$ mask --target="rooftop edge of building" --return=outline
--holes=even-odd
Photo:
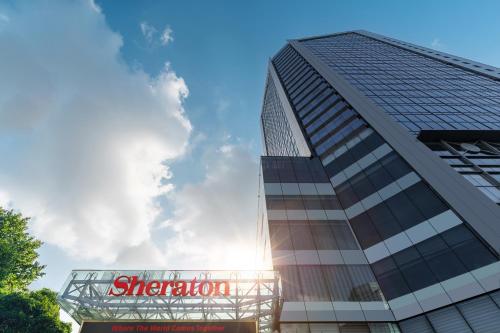
[[[360,29],[320,35],[315,35],[307,37],[287,40],[287,44],[292,41],[301,42],[317,39],[325,38],[347,34],[356,34],[371,38],[414,53],[455,66],[467,71],[482,75],[497,81],[500,81],[500,68],[475,61],[444,52],[414,44],[368,31]],[[281,49],[275,54],[278,55]]]

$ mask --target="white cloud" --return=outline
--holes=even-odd
[[[173,32],[170,26],[166,26],[160,34],[157,28],[156,28],[151,24],[145,21],[144,21],[139,24],[142,33],[145,39],[150,46],[165,46],[174,41]]]
[[[172,190],[168,162],[185,153],[192,126],[183,111],[183,100],[188,94],[188,89],[183,79],[177,76],[168,64],[155,79],[140,70],[133,70],[126,66],[120,54],[123,39],[108,28],[103,15],[92,6],[93,1],[63,2],[20,2],[15,9],[6,13],[11,20],[0,31],[0,44],[3,50],[0,65],[0,172],[0,189],[3,201],[7,200],[26,215],[33,216],[31,227],[36,236],[48,243],[58,245],[75,258],[96,259],[109,263],[121,258],[124,262],[133,249],[140,250],[144,253],[156,253],[157,249],[148,245],[151,239],[152,225],[160,210],[154,198]]]
[[[91,8],[92,9],[97,12],[99,13],[103,12],[102,11],[100,7],[95,1],[96,0],[89,0],[89,4]]]
[[[445,44],[443,44],[439,38],[434,38],[432,42],[431,43],[431,47],[438,50],[442,50],[446,48]]]
[[[178,268],[228,269],[247,268],[253,268],[255,256],[256,221],[257,217],[258,162],[250,152],[249,147],[241,144],[224,144],[218,149],[210,153],[206,165],[206,174],[204,179],[201,183],[187,185],[177,192],[171,194],[171,198],[175,206],[174,217],[165,225],[175,231],[175,236],[168,240],[165,255],[170,266]]]
[[[140,28],[142,33],[145,38],[149,43],[153,42],[154,35],[158,32],[157,31],[153,26],[148,23],[144,21],[140,23]]]
[[[242,144],[224,144],[207,152],[200,160],[206,167],[206,174],[202,181],[175,189],[168,166],[172,160],[181,158],[193,148],[188,142],[192,129],[183,109],[183,101],[188,95],[188,89],[183,79],[177,76],[169,64],[154,78],[141,71],[127,67],[120,54],[123,39],[108,28],[102,13],[94,8],[91,1],[40,4],[36,2],[20,3],[15,11],[7,12],[11,20],[0,33],[0,45],[4,46],[0,68],[0,186],[0,203],[8,204],[33,217],[31,228],[37,238],[61,248],[76,262],[102,262],[102,267],[125,268],[248,268],[254,262],[257,209],[258,163],[249,147]],[[155,199],[165,194],[174,210],[169,220],[161,226],[155,223],[162,209]],[[206,143],[207,138],[201,133],[195,133],[193,141]],[[230,106],[223,103],[219,107],[224,109]]]
[[[174,41],[173,32],[173,31],[168,25],[163,31],[160,40],[161,40],[161,44],[165,46],[166,45]]]

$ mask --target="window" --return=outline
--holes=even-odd
[[[313,133],[319,128],[328,122],[332,117],[337,116],[338,112],[342,111],[347,105],[347,104],[343,102],[338,102],[340,103],[335,104],[331,109],[324,113],[308,126],[306,128],[306,132],[309,134]]]
[[[351,230],[348,225],[346,221],[329,221],[329,225],[331,226],[333,235],[336,239],[340,249],[345,250],[357,250],[359,249],[353,235]]]
[[[380,161],[374,163],[367,168],[366,168],[364,172],[366,176],[374,186],[376,190],[379,190],[386,186],[395,180],[387,171],[383,166],[383,160],[389,159],[393,158],[394,153],[390,153]]]
[[[301,282],[302,290],[304,298],[304,301],[331,301],[330,296],[328,292],[328,289],[325,283],[320,266],[298,266],[299,275]]]
[[[294,250],[315,250],[316,248],[314,244],[311,232],[309,225],[307,221],[288,221],[290,228],[290,232]]]
[[[386,204],[390,209],[393,214],[397,219],[399,223],[404,229],[408,229],[425,220],[425,218],[420,212],[413,204],[408,198],[404,192],[402,192],[386,200]]]
[[[328,183],[330,182],[324,170],[320,160],[316,158],[312,159],[306,159],[309,161],[308,166],[310,170],[312,176],[313,182],[317,183],[326,182],[324,183]]]
[[[339,248],[329,221],[311,221],[310,224],[311,230],[318,250],[338,250]]]
[[[398,266],[408,285],[412,291],[415,291],[424,288],[437,282],[429,268],[415,248],[410,247],[393,255],[394,260]]]
[[[285,209],[285,205],[282,196],[270,195],[266,195],[266,208],[270,210],[280,210]]]
[[[300,196],[286,195],[288,196],[284,196],[284,200],[285,206],[287,210],[304,210],[304,204],[303,204],[301,196]]]
[[[299,94],[291,100],[294,105],[296,105],[298,101],[299,102],[308,94],[314,89],[318,87],[319,85],[323,84],[323,86],[326,86],[326,84],[324,84],[322,79],[318,77],[313,83],[308,86],[305,87],[305,89],[301,90]]]
[[[364,172],[360,172],[350,179],[349,181],[352,187],[358,198],[362,199],[377,191],[377,188],[375,188],[366,176]],[[380,168],[380,164],[378,167]]]
[[[342,209],[338,200],[336,196],[320,196],[320,198],[323,209],[328,210],[338,210]]]
[[[362,248],[365,249],[381,241],[382,240],[377,231],[373,225],[372,221],[366,212],[355,217],[350,219],[351,226],[355,233],[357,238],[360,243]]]
[[[273,250],[293,250],[288,222],[280,222],[275,221],[269,222],[270,238],[270,242]]]
[[[398,179],[412,171],[408,164],[399,157],[396,153],[392,152],[383,159],[381,161],[385,168],[388,172],[392,176],[394,180]]]
[[[302,123],[306,126],[313,120],[318,116],[324,112],[331,107],[335,105],[334,103],[336,103],[341,100],[340,96],[336,94],[333,94],[319,104],[316,108],[306,115],[304,111],[299,114],[300,117],[303,117]]]
[[[407,194],[411,201],[427,219],[431,218],[447,210],[448,208],[441,199],[434,194],[425,183],[419,182],[406,189],[403,193]]]
[[[335,188],[335,190],[340,201],[343,207],[347,208],[359,201],[359,200],[349,182],[345,182],[339,186]]]
[[[387,205],[383,202],[367,211],[368,214],[373,222],[374,225],[383,239],[386,239],[402,231],[401,227],[391,212],[387,207]]]
[[[326,283],[333,301],[381,301],[382,299],[379,287],[368,265],[326,265],[321,266],[325,279]]]
[[[366,301],[382,301],[383,297],[382,299],[380,288],[369,266],[367,265],[346,265],[347,269],[352,281],[354,290],[356,295],[356,300],[361,302]]]
[[[281,277],[283,292],[283,296],[285,300],[290,301],[303,301],[303,295],[301,290],[301,286],[298,274],[298,270],[297,266],[279,266],[278,269]]]
[[[475,236],[465,225],[459,225],[441,234],[444,240],[452,249],[462,262],[463,262],[469,271],[487,265],[496,261],[495,257]]]
[[[303,196],[302,199],[304,204],[304,208],[308,210],[319,210],[323,209],[320,198],[316,196]]]
[[[423,257],[439,281],[443,281],[466,272],[466,269],[457,257],[439,236],[435,236],[416,245],[417,249]]]
[[[310,160],[306,158],[298,158],[294,157],[296,158],[292,158],[292,161],[293,171],[296,176],[297,182],[305,182],[307,183],[314,182],[310,171],[308,165],[311,164],[311,160]]]
[[[331,120],[324,126],[309,138],[314,145],[321,141],[330,133],[335,131],[350,118],[351,118],[356,114],[352,110],[348,109],[342,113]]]
[[[372,264],[372,267],[385,297],[388,299],[392,299],[406,294],[410,292],[410,290],[406,282],[398,268],[395,263],[391,256]]]
[[[348,150],[344,153],[335,159],[335,163],[329,163],[325,168],[326,171],[329,176],[332,177],[334,176],[355,162],[357,161],[351,153],[351,151],[355,148]]]
[[[383,139],[377,134],[374,132],[361,142],[366,147],[371,151],[385,143]]]

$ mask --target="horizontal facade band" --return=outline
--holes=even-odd
[[[363,170],[367,168],[377,161],[384,157],[388,154],[393,151],[388,145],[384,143],[380,146],[357,161],[338,173],[338,174],[330,178],[331,181],[334,186],[338,186],[346,181]]]
[[[264,187],[265,195],[329,195],[335,195],[335,191],[330,183],[264,183]]]
[[[415,172],[411,172],[386,186],[365,198],[346,209],[345,211],[348,218],[353,218],[387,199],[399,193],[405,189],[415,184],[421,180],[419,176]]]
[[[387,322],[394,321],[395,319],[387,303],[383,302],[292,302],[284,301],[280,318],[280,322],[340,322],[344,321],[349,322]]]
[[[267,210],[267,214],[268,220],[277,220],[281,221],[285,220],[297,220],[301,221],[314,220],[347,220],[346,213],[342,210]]]
[[[448,210],[432,218],[426,220],[414,226],[368,248],[364,250],[369,263],[373,263],[421,242],[434,236],[442,232],[450,229],[462,223],[462,221],[450,210]]]
[[[272,250],[272,254],[273,266],[290,265],[367,265],[368,263],[362,250]]]
[[[408,318],[448,305],[473,297],[495,290],[500,289],[500,262],[496,262],[491,264],[446,280],[433,285],[388,301],[396,319],[400,320]]]
[[[361,142],[373,133],[375,132],[370,128],[366,128],[349,140],[343,145],[342,145],[328,155],[322,159],[323,164],[325,167],[332,162],[347,152],[352,148]]]

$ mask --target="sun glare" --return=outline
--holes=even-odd
[[[230,244],[226,244],[215,250],[219,254],[214,257],[216,261],[212,262],[210,266],[216,269],[231,270],[263,270],[272,269],[272,264],[270,260],[266,260],[256,253],[255,247],[242,244],[237,244],[234,243]]]

